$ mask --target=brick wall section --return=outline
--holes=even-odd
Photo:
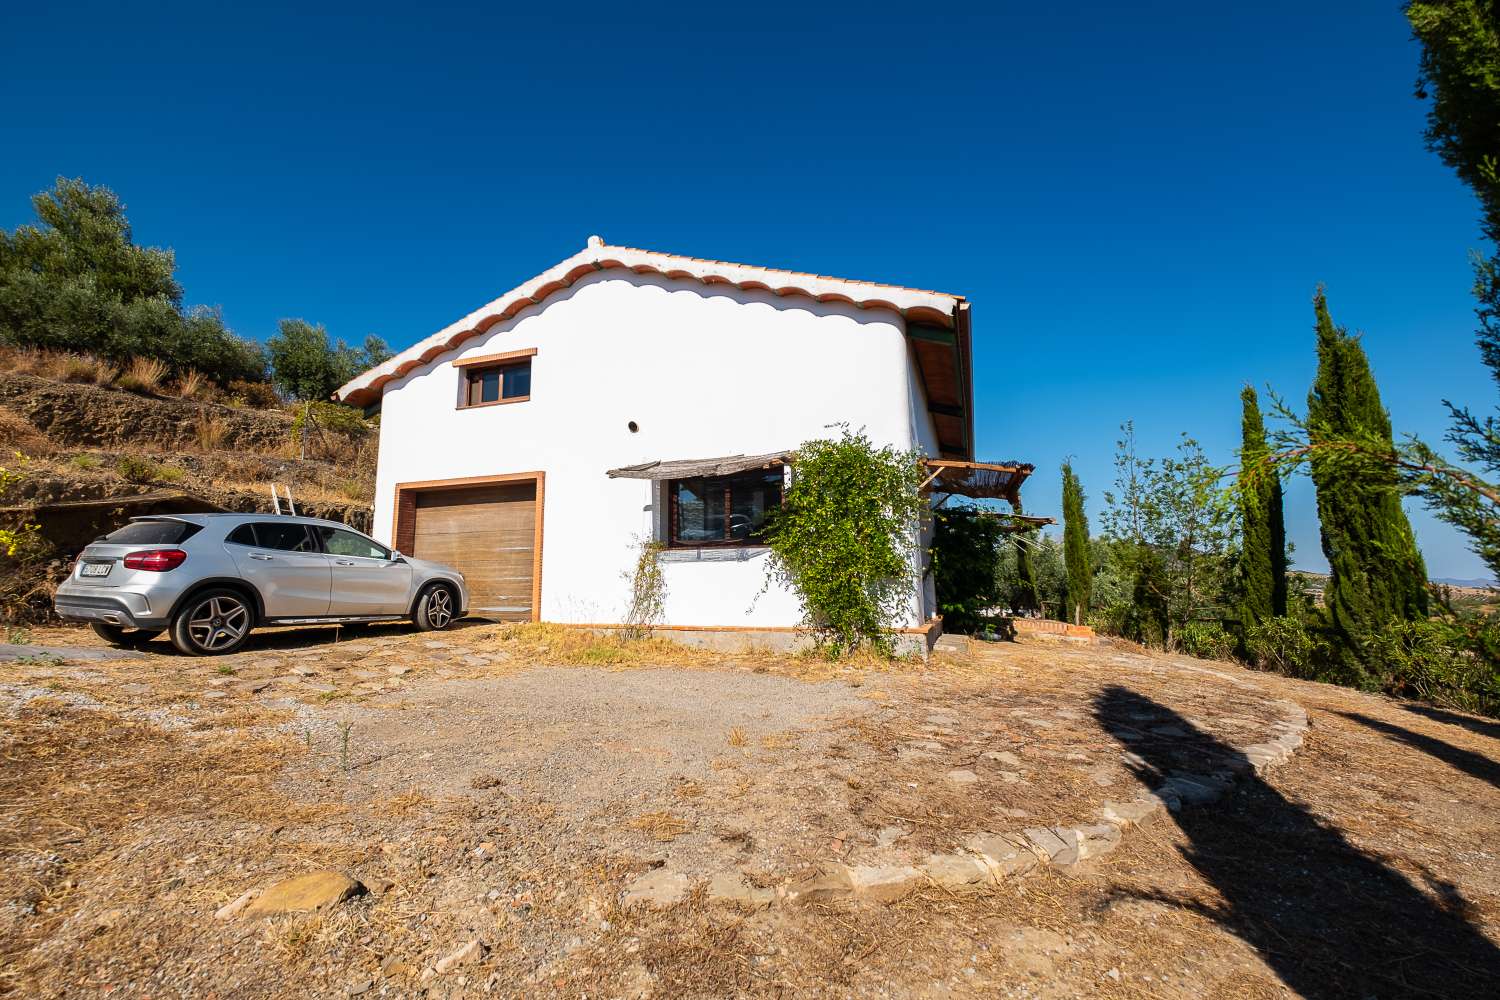
[[[1012,620],[1018,634],[1052,634],[1080,638],[1095,638],[1095,631],[1089,626],[1074,625],[1060,621],[1019,617]]]
[[[412,490],[398,490],[395,508],[395,524],[393,534],[394,546],[397,550],[410,555],[413,554],[415,530],[415,508],[416,492]]]

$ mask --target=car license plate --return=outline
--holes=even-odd
[[[88,562],[83,565],[80,575],[86,577],[101,577],[106,576],[111,572],[112,563],[106,562]]]

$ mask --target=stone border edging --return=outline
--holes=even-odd
[[[1253,772],[1258,776],[1288,760],[1302,744],[1310,721],[1304,707],[1281,698],[1273,703],[1283,714],[1270,728],[1277,734],[1268,741],[1245,747],[1235,766],[1208,773],[1173,772],[1154,791],[1143,791],[1126,802],[1106,802],[1091,825],[1036,827],[1004,833],[976,833],[962,842],[967,853],[933,854],[918,865],[850,865],[825,861],[813,874],[775,888],[751,887],[737,870],[715,874],[706,886],[707,900],[760,908],[774,904],[820,902],[854,898],[885,902],[896,900],[929,883],[952,889],[995,883],[1007,878],[1025,876],[1048,866],[1063,868],[1112,852],[1121,843],[1123,832],[1160,812],[1213,803],[1229,790],[1237,775]],[[670,906],[684,899],[694,886],[689,875],[658,868],[635,879],[622,895],[622,906]]]

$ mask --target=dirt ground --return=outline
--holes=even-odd
[[[1210,663],[1104,646],[995,644],[921,665],[834,664],[777,655],[714,656],[653,640],[625,644],[547,627],[478,625],[431,636],[389,626],[346,637],[329,628],[267,632],[231,658],[185,659],[158,641],[140,658],[76,662],[36,656],[0,663],[0,991],[20,996],[360,996],[1315,997],[1494,996],[1500,965],[1500,723]],[[1306,707],[1313,722],[1299,753],[1263,778],[1248,774],[1219,802],[1152,818],[1105,857],[963,893],[934,884],[896,902],[786,903],[755,910],[710,901],[702,883],[731,871],[755,886],[782,887],[827,861],[884,864],[957,849],[969,833],[1078,822],[1195,762],[1233,760],[1264,737],[1284,698]],[[217,920],[214,912],[249,889],[320,868],[349,872],[369,891],[324,912]],[[622,891],[655,869],[688,873],[696,889],[665,909],[621,908]],[[35,643],[98,646],[91,633],[57,629],[32,634]],[[436,962],[473,940],[473,960],[434,975]]]

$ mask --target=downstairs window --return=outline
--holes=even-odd
[[[685,478],[668,481],[669,518],[668,545],[674,548],[709,546],[763,545],[761,532],[768,512],[781,504],[785,470],[779,466],[772,469],[759,469],[726,476]]]

